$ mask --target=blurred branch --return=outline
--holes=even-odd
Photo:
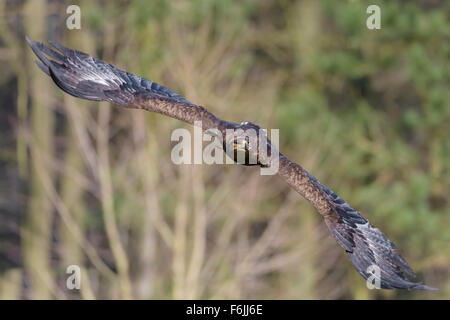
[[[106,231],[111,249],[118,269],[119,277],[119,285],[122,299],[131,299],[131,286],[129,278],[129,261],[121,243],[120,236],[116,220],[114,211],[113,192],[110,175],[110,171],[109,156],[108,152],[109,148],[109,130],[110,106],[106,103],[101,103],[99,109],[98,115],[99,129],[97,133],[97,143],[98,161],[97,165],[99,172],[99,181],[101,196],[101,202],[105,226]]]
[[[48,107],[50,102],[48,97],[52,95],[49,82],[39,80],[41,73],[37,68],[32,68],[30,75],[30,87],[32,96],[31,113],[32,128],[35,143],[31,147],[31,191],[27,221],[23,228],[27,231],[23,236],[23,256],[26,269],[31,281],[32,297],[42,299],[48,299],[52,297],[52,292],[55,287],[54,279],[51,275],[50,259],[51,253],[51,226],[53,219],[53,212],[51,204],[48,200],[38,176],[44,176],[51,181],[54,173],[43,164],[40,158],[35,155],[39,152],[53,154],[53,142],[54,114]],[[46,32],[46,1],[42,0],[28,2],[25,7],[26,21],[25,29],[28,35],[33,38],[41,38]]]
[[[13,35],[8,26],[6,20],[0,20],[0,36],[5,42],[8,48],[1,51],[6,54],[6,59],[13,62],[13,66],[17,75],[17,114],[19,125],[24,125],[25,123],[28,111],[28,93],[29,91],[27,77],[27,72],[25,68],[23,68],[23,64],[26,60],[26,55],[23,50],[20,50],[22,41],[20,41]],[[27,145],[18,134],[17,139],[17,165],[20,175],[24,180],[27,176],[28,161],[27,154]],[[5,17],[7,2],[5,1],[0,7],[0,17]]]

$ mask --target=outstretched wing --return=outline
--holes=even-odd
[[[396,288],[401,289],[438,290],[435,288],[418,283],[413,282],[408,279],[417,277],[405,260],[399,253],[399,249],[379,229],[374,227],[357,211],[349,205],[333,191],[316,180],[319,186],[324,190],[333,206],[332,217],[326,218],[327,225],[335,238],[338,242],[345,250],[351,262],[364,279],[370,278],[372,284],[376,285],[378,283],[382,289],[392,289]]]
[[[333,191],[319,182],[315,177],[310,174],[299,165],[282,155],[280,155],[280,169],[279,173],[292,187],[313,204],[323,217],[329,229],[336,240],[345,250],[352,264],[364,279],[369,279],[372,285],[385,289],[402,289],[437,290],[437,289],[409,280],[408,278],[415,278],[415,274],[403,257],[399,253],[399,249],[378,229],[374,227],[357,211],[348,204]]]
[[[40,60],[35,63],[44,72],[51,77],[56,84],[64,91],[73,96],[84,99],[98,101],[107,101],[124,107],[139,108],[163,114],[192,124],[196,121],[201,121],[204,129],[219,128],[223,123],[203,107],[194,104],[163,86],[149,80],[119,69],[110,64],[92,57],[85,53],[65,47],[53,41],[49,41],[53,49],[41,43],[32,41],[26,38],[33,51]]]

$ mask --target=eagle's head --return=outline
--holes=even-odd
[[[267,137],[267,133],[256,124],[246,121],[236,126],[232,134],[227,132],[224,142],[224,148],[228,156],[237,163],[242,165],[251,166],[255,165],[264,166],[266,162],[265,161],[270,155],[270,141]]]

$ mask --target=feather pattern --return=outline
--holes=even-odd
[[[105,100],[123,106],[127,106],[134,101],[134,94],[139,93],[145,93],[179,102],[190,104],[186,99],[157,83],[116,68],[112,65],[103,61],[94,58],[82,52],[67,48],[53,41],[48,41],[58,52],[38,42],[34,42],[27,38],[29,44],[33,51],[40,60],[37,64],[46,74],[50,75],[57,85],[66,92],[76,97],[90,100],[99,101]],[[47,55],[55,60],[49,60],[46,55]]]

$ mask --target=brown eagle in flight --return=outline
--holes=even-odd
[[[260,129],[257,125],[250,122],[236,123],[221,120],[203,107],[192,103],[168,89],[154,82],[118,69],[112,65],[81,52],[67,48],[53,41],[49,41],[53,49],[41,43],[32,41],[27,38],[28,43],[40,61],[36,61],[37,66],[45,73],[53,79],[57,86],[70,95],[80,98],[97,101],[108,101],[121,107],[142,109],[163,114],[191,124],[201,120],[203,130],[216,129],[223,133],[228,129]],[[298,164],[279,153],[278,161],[279,167],[278,174],[294,189],[311,203],[323,217],[331,233],[339,244],[344,248],[352,264],[363,278],[370,280],[384,289],[408,289],[433,290],[436,289],[410,280],[416,276],[400,253],[398,249],[379,229],[374,227],[357,211],[330,189],[322,184]],[[256,157],[257,165],[264,166],[268,163],[254,148],[249,148],[247,136],[235,136],[232,140],[224,142],[224,151],[235,160],[236,151],[244,152],[247,158]],[[273,148],[266,136],[269,149],[268,156]],[[373,272],[376,268],[380,272]]]

